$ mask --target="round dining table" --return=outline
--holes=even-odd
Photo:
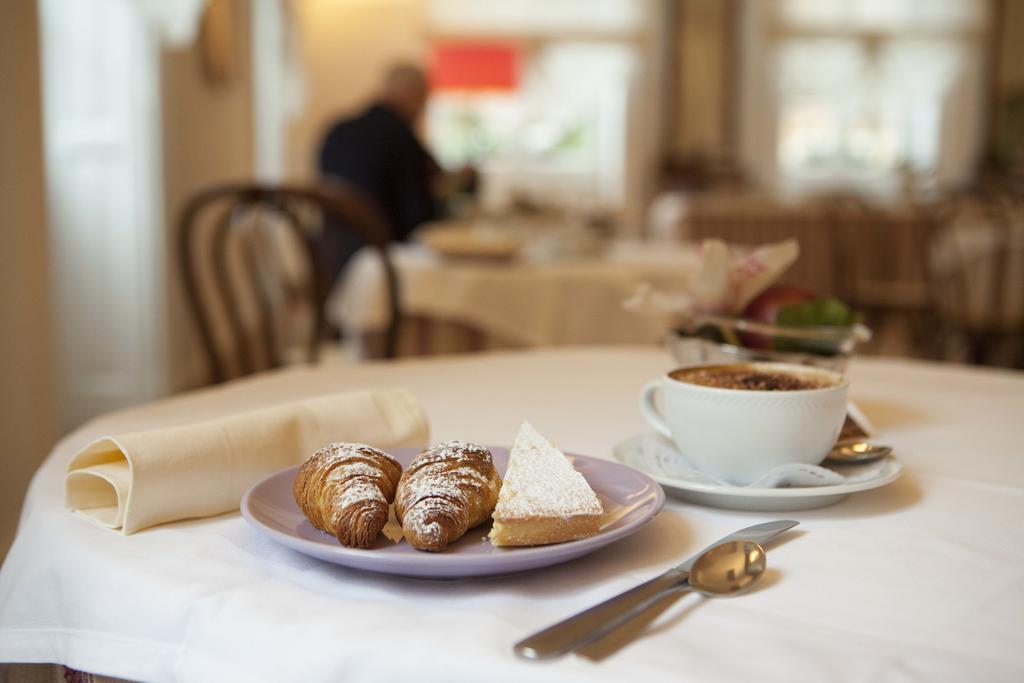
[[[62,439],[39,469],[28,492],[18,533],[0,573],[0,662],[52,663],[95,674],[147,681],[560,681],[1022,681],[1024,673],[1024,373],[893,359],[857,358],[849,370],[853,398],[904,466],[902,477],[885,487],[858,493],[831,507],[779,514],[700,507],[670,497],[662,512],[635,534],[584,557],[557,566],[509,575],[457,580],[428,580],[369,573],[325,563],[278,545],[234,513],[157,526],[126,537],[64,508],[64,474],[73,452],[99,435],[208,419],[301,398],[347,390],[401,385],[417,396],[430,418],[432,441],[454,438],[507,447],[525,418],[564,451],[610,459],[616,443],[647,430],[637,405],[641,386],[673,367],[668,353],[655,347],[594,347],[495,353],[365,364],[305,366],[270,372],[100,417]],[[735,598],[713,599],[694,594],[669,599],[579,653],[542,663],[515,657],[515,641],[667,570],[717,539],[742,527],[782,517],[801,523],[767,546],[767,570],[753,590]]]

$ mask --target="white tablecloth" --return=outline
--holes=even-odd
[[[643,282],[667,291],[685,290],[700,266],[698,246],[615,242],[603,256],[547,261],[521,260],[506,262],[489,262],[442,259],[421,245],[393,245],[392,254],[401,285],[401,310],[407,315],[460,323],[516,347],[585,344],[633,344],[659,341],[664,335],[665,321],[623,310],[622,304]],[[382,272],[377,254],[367,250],[356,255],[328,305],[328,317],[350,336],[379,331],[388,323]]]
[[[1024,680],[1024,428],[1024,375],[899,361],[859,360],[852,369],[852,394],[907,466],[904,478],[885,488],[853,496],[835,507],[786,515],[730,512],[669,501],[663,513],[635,536],[567,565],[518,575],[463,581],[424,581],[365,574],[311,560],[262,538],[236,514],[168,525],[125,537],[66,512],[62,506],[63,471],[72,451],[98,434],[194,420],[331,391],[400,384],[419,396],[432,420],[434,439],[461,438],[507,444],[524,417],[566,450],[608,457],[612,444],[643,429],[635,397],[644,381],[669,368],[668,355],[653,349],[545,351],[278,372],[101,418],[62,440],[32,482],[19,534],[0,574],[0,661],[61,662],[82,670],[147,680],[356,681],[793,681]],[[758,590],[738,598],[710,602],[691,595],[663,611],[638,639],[597,661],[578,656],[541,664],[515,660],[510,645],[526,634],[610,596],[681,561],[696,550],[739,527],[787,515],[802,522],[784,541],[769,547],[769,572]]]

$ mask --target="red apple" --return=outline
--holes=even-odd
[[[786,306],[815,299],[815,294],[809,290],[800,287],[788,285],[775,285],[768,288],[748,303],[741,314],[743,318],[769,324],[775,324],[779,310]],[[741,335],[743,345],[750,348],[765,349],[770,349],[772,345],[770,336],[747,332]]]

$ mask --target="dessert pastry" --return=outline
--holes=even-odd
[[[489,451],[478,445],[461,441],[449,441],[431,447],[420,453],[407,467],[400,480],[395,505],[395,510],[407,541],[418,550],[439,551],[462,536],[467,530],[487,520],[493,511],[501,484]]]
[[[401,465],[388,454],[365,444],[333,443],[316,451],[300,468],[293,486],[295,500],[313,526],[334,535],[343,546],[359,548],[370,548],[389,518],[389,504],[393,501],[402,471]]]
[[[587,537],[598,533],[603,515],[603,507],[583,475],[576,471],[562,452],[555,448],[528,423],[524,421],[514,443],[497,505],[493,515],[494,523],[489,536],[494,546],[517,546],[551,544]]]

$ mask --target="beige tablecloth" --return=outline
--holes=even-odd
[[[95,436],[226,414],[335,391],[401,384],[418,397],[431,420],[433,439],[461,438],[507,445],[524,417],[565,450],[608,458],[613,444],[645,429],[636,398],[643,383],[671,366],[667,353],[654,349],[585,350],[567,349],[278,372],[101,418],[65,438],[41,467],[29,491],[19,534],[0,573],[0,661],[60,662],[87,671],[151,681],[341,681],[494,682],[763,681],[1024,681],[1024,460],[1021,456],[1024,374],[865,358],[853,365],[851,394],[906,465],[904,477],[885,488],[854,495],[832,508],[780,514],[708,509],[670,499],[661,515],[636,535],[566,565],[511,576],[440,582],[373,575],[328,565],[283,548],[250,528],[237,514],[164,525],[130,537],[110,533],[64,510],[63,472],[72,453]],[[538,665],[514,659],[510,645],[526,634],[650,578],[736,528],[784,515],[802,524],[768,549],[768,573],[758,589],[737,599],[711,601],[692,596],[670,603],[622,648]]]
[[[456,323],[473,329],[503,345],[522,347],[585,344],[629,344],[658,342],[664,335],[666,321],[623,310],[622,304],[642,282],[667,291],[684,290],[699,268],[699,253],[696,245],[674,245],[616,242],[603,256],[535,262],[529,258],[507,262],[488,262],[442,259],[420,245],[397,245],[391,249],[401,285],[401,309],[409,317]],[[388,321],[380,262],[374,253],[357,254],[330,300],[328,317],[351,338],[382,330]]]

